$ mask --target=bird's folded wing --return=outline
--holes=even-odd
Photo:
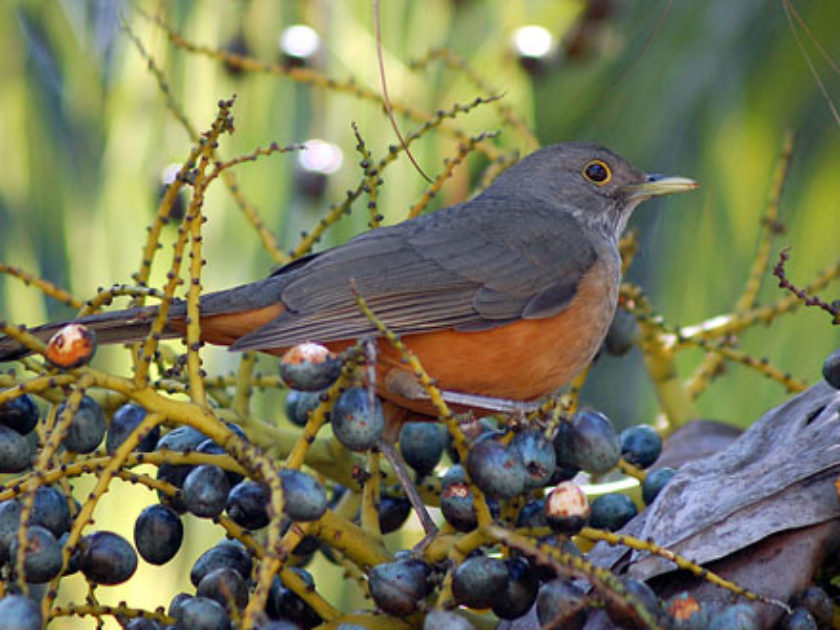
[[[286,309],[281,316],[240,339],[231,348],[241,350],[289,346],[309,339],[325,342],[355,338],[377,332],[359,308],[353,294],[354,288],[393,332],[401,335],[450,329],[480,331],[524,318],[548,317],[560,312],[569,305],[581,276],[594,264],[597,255],[571,216],[554,208],[532,207],[517,213],[498,200],[478,198],[461,206],[445,209],[418,221],[370,231],[303,264],[280,269],[275,277],[282,282],[280,297]]]

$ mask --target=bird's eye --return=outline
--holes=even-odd
[[[603,185],[609,182],[612,176],[609,166],[604,162],[600,160],[593,160],[586,165],[583,171],[583,176],[588,180],[598,185]]]

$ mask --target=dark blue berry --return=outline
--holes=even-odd
[[[189,426],[179,426],[159,439],[155,447],[156,451],[190,452],[195,450],[207,437],[199,431]],[[190,465],[161,464],[158,469],[157,478],[167,482],[178,488],[182,488],[184,481],[192,468]],[[178,512],[185,512],[186,508],[180,498],[172,498],[161,495],[161,499]]]
[[[134,538],[138,553],[148,562],[155,565],[165,564],[175,556],[180,548],[183,539],[184,529],[181,519],[175,511],[168,507],[161,505],[153,505],[144,509],[136,520],[134,530]]]
[[[539,580],[532,566],[524,558],[511,558],[505,561],[508,571],[508,578],[505,587],[496,600],[492,603],[492,610],[499,618],[511,620],[521,617],[529,611],[535,602],[538,594]]]
[[[441,494],[440,507],[442,513],[447,522],[457,530],[463,532],[471,531],[476,528],[478,523],[474,503],[474,495],[466,483],[456,483],[446,485]]]
[[[107,531],[97,531],[83,538],[80,543],[81,552],[79,560],[79,567],[83,574],[90,580],[98,584],[110,585],[117,584],[127,581],[133,574],[137,567],[137,556],[132,546],[122,537],[115,533]]]
[[[195,587],[206,574],[217,568],[224,567],[229,567],[237,571],[245,578],[250,577],[252,568],[252,559],[245,547],[240,542],[229,540],[223,540],[200,556],[196,561],[191,570],[189,578]]]
[[[195,452],[216,455],[228,455],[227,451],[210,438],[208,438],[200,443]],[[243,480],[243,476],[240,474],[226,469],[225,472],[228,482],[229,487],[231,488],[239,483]]]
[[[452,592],[456,602],[467,607],[480,609],[490,607],[499,600],[506,587],[508,579],[508,568],[503,560],[479,554],[466,559],[455,569],[452,581]]]
[[[646,505],[650,505],[655,499],[664,487],[671,479],[674,475],[676,471],[671,468],[664,467],[648,472],[642,484],[642,496]]]
[[[806,608],[814,617],[819,626],[830,626],[833,616],[833,603],[831,598],[824,589],[817,586],[811,586],[796,595],[791,599],[791,605]]]
[[[13,539],[15,538],[20,527],[20,521],[22,510],[22,506],[19,500],[15,499],[10,499],[0,503],[0,563],[5,563],[9,558],[9,552]]]
[[[26,545],[24,551],[24,570],[27,581],[36,584],[48,582],[59,573],[62,565],[61,546],[51,532],[43,527],[36,525],[29,527],[26,531]],[[16,536],[12,541],[10,549],[11,562],[14,562],[18,551],[18,539]]]
[[[522,528],[529,527],[531,528],[546,527],[547,523],[545,513],[545,499],[534,499],[525,504],[518,513],[516,521],[516,528]]]
[[[598,412],[586,410],[575,414],[571,423],[560,423],[554,442],[557,463],[562,466],[574,466],[594,474],[605,473],[615,467],[619,460],[621,451],[619,438],[612,424],[607,417]]]
[[[268,488],[264,484],[245,479],[230,490],[226,506],[226,510],[231,519],[242,527],[252,530],[260,529],[268,525],[270,520],[267,509],[270,496]]]
[[[61,491],[52,486],[41,486],[36,490],[33,508],[30,518],[30,523],[41,525],[50,530],[58,538],[70,529],[71,522],[70,511],[67,498]]]
[[[106,451],[112,455],[117,449],[128,437],[147,415],[147,411],[142,407],[133,403],[126,403],[116,410],[113,414],[106,438]],[[160,426],[157,425],[143,437],[134,451],[139,452],[148,452],[153,451],[160,437]]]
[[[627,428],[620,435],[621,449],[621,456],[629,463],[640,468],[646,468],[653,464],[660,455],[662,448],[662,439],[654,429],[648,425],[638,425]]]
[[[35,427],[39,418],[39,413],[32,397],[28,394],[24,394],[0,406],[0,424],[4,425],[22,435],[29,434]]]
[[[473,445],[470,450],[466,465],[470,478],[476,486],[491,497],[500,498],[510,498],[522,493],[525,489],[527,473],[517,451],[493,439],[485,439]]]
[[[358,387],[345,390],[338,398],[331,412],[331,422],[334,434],[337,440],[349,450],[358,451],[365,451],[376,445],[381,436],[384,429],[384,415],[381,402],[376,396],[371,397],[367,389]]]
[[[54,536],[59,537],[69,529],[70,523],[70,514],[66,497],[53,487],[43,486],[36,490],[33,507],[30,513],[29,525],[39,525],[49,530]],[[22,510],[22,505],[19,499],[12,499],[0,503],[0,562],[4,562],[8,557],[9,549],[19,530]]]
[[[35,450],[29,440],[14,430],[4,425],[0,425],[0,473],[16,473],[25,470],[30,467]]]
[[[277,611],[277,616],[295,623],[306,630],[321,625],[322,620],[316,612],[292,590],[281,584],[274,592],[273,608]],[[292,566],[291,571],[296,572],[308,587],[314,589],[314,580],[308,571]]]
[[[426,594],[426,581],[429,567],[419,560],[403,559],[388,563],[383,563],[373,568],[369,575],[369,587],[371,596],[378,607],[386,613],[398,617],[405,617],[416,611],[419,604]]]
[[[276,608],[275,604],[280,590],[285,585],[275,573],[270,586],[265,609],[267,615],[272,619],[277,619],[280,615]]]
[[[526,474],[526,489],[534,489],[546,485],[553,475],[556,465],[555,451],[552,442],[546,439],[542,432],[536,429],[525,429],[516,433],[509,446],[517,453],[525,468]]]
[[[632,349],[638,336],[638,323],[635,316],[620,308],[618,308],[615,313],[604,342],[604,346],[608,353],[614,356],[622,356]]]
[[[409,500],[404,496],[395,496],[382,494],[380,498],[378,513],[379,513],[379,525],[381,533],[386,534],[396,531],[403,525],[408,518],[411,512],[411,505]]]
[[[228,610],[233,606],[240,609],[246,606],[248,598],[248,590],[244,577],[237,571],[229,567],[220,567],[209,572],[202,578],[197,587],[197,595],[201,597],[207,597],[215,600]]]
[[[78,409],[72,419],[62,442],[63,446],[69,451],[79,453],[89,453],[95,450],[102,440],[106,429],[106,416],[101,406],[92,398],[84,396],[81,401]],[[59,407],[57,412],[59,419],[67,405],[63,402]]]
[[[822,373],[825,380],[830,386],[836,389],[840,389],[840,348],[829,355],[829,356],[824,363]]]
[[[319,519],[327,509],[327,498],[323,487],[318,481],[308,474],[296,470],[282,469],[280,474],[284,496],[284,513],[294,521],[311,521]]]
[[[178,452],[183,452],[194,451],[200,443],[207,439],[204,434],[190,426],[180,426],[167,433],[159,439],[155,447],[156,451],[168,450]]]
[[[315,552],[321,548],[321,543],[315,536],[307,535],[302,538],[292,551],[294,557],[292,565],[303,568],[310,562]],[[290,519],[284,519],[285,523],[291,524]],[[287,527],[283,527],[283,532],[287,531]]]
[[[59,537],[70,529],[70,512],[66,497],[57,489],[51,486],[41,486],[36,490],[33,506],[29,518],[30,525],[40,525],[51,531],[55,537]],[[14,499],[0,504],[0,557],[10,543],[11,537],[16,534],[20,522],[21,506],[20,499]]]
[[[11,594],[0,598],[0,618],[3,630],[42,630],[43,623],[40,605],[28,597],[21,595],[17,595]]]
[[[591,512],[589,525],[594,528],[616,531],[620,529],[639,512],[629,496],[617,493],[609,493],[596,498],[590,504]]]
[[[194,596],[183,592],[180,592],[173,597],[167,611],[168,616],[178,619],[182,604]]]
[[[191,597],[183,602],[178,608],[177,625],[178,630],[227,630],[231,629],[230,618],[224,608],[215,600],[204,597]]]
[[[415,470],[422,475],[431,473],[440,460],[444,449],[445,441],[444,435],[440,427],[432,422],[407,422],[402,425],[399,440],[399,444],[401,453],[406,462]]]
[[[305,426],[312,411],[317,408],[320,403],[320,398],[322,391],[307,392],[296,390],[289,390],[285,402],[285,409],[287,418],[294,424],[301,427]]]
[[[192,469],[184,480],[182,495],[182,499],[188,511],[197,516],[207,518],[217,517],[225,508],[230,490],[227,477],[224,470],[214,465],[199,465]]]

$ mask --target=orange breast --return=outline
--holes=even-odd
[[[477,332],[444,331],[427,334],[405,336],[403,340],[417,355],[424,367],[442,389],[507,399],[527,401],[546,395],[567,384],[592,360],[608,330],[616,305],[617,295],[617,279],[606,277],[596,268],[581,279],[575,298],[566,310],[551,318],[521,321],[489,330]],[[382,352],[381,362],[389,369],[407,369],[393,349],[380,345]]]

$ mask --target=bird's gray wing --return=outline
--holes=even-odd
[[[391,227],[377,229],[358,236],[346,244],[327,251],[302,264],[280,269],[275,277],[284,283],[279,294],[286,310],[281,316],[238,340],[231,348],[242,350],[289,346],[307,340],[330,341],[352,339],[375,332],[375,328],[360,310],[353,296],[353,286],[391,330],[400,335],[443,330],[483,330],[521,319],[548,317],[562,311],[570,302],[582,276],[596,260],[596,253],[577,222],[567,213],[542,205],[516,210],[503,200],[479,197],[472,201]]]

